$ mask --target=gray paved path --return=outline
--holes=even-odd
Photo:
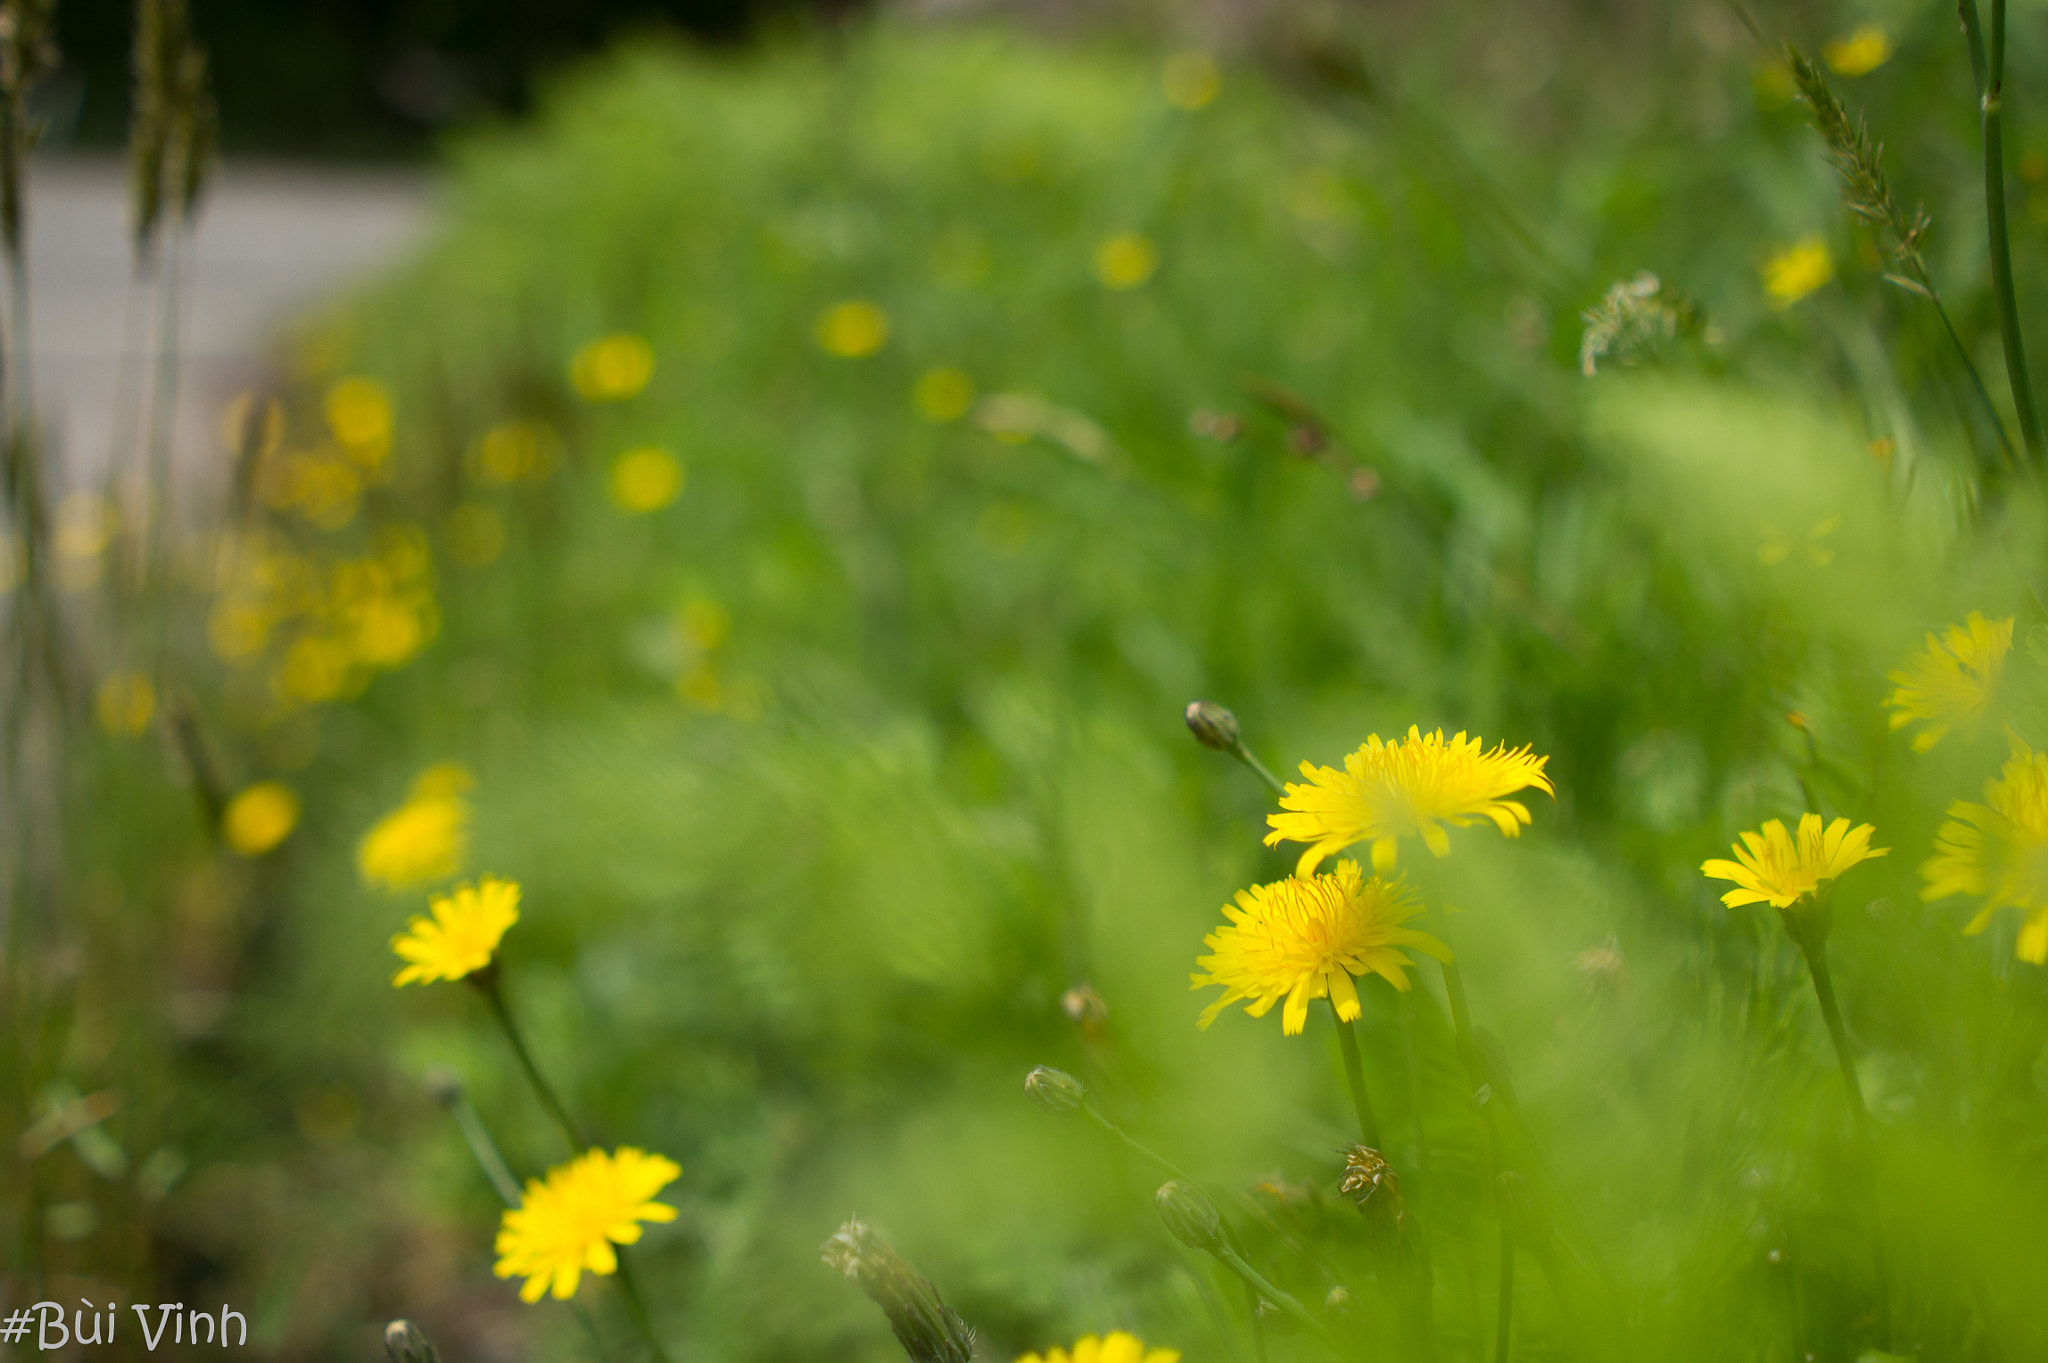
[[[187,264],[177,451],[181,473],[203,486],[220,458],[217,417],[228,399],[259,373],[266,339],[296,311],[398,259],[423,236],[431,220],[429,176],[229,162],[223,167],[201,217]],[[35,164],[29,194],[34,382],[41,420],[54,445],[56,490],[98,485],[109,461],[133,267],[124,166],[117,160],[50,159]]]

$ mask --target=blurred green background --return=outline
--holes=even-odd
[[[418,1318],[452,1359],[588,1356],[574,1318],[490,1276],[495,1199],[423,1078],[458,1073],[522,1175],[558,1157],[479,1001],[459,986],[391,992],[389,938],[427,897],[364,888],[356,845],[426,767],[454,760],[476,775],[467,866],[526,886],[503,971],[542,1058],[600,1139],[674,1156],[680,1220],[647,1236],[641,1277],[679,1359],[900,1357],[874,1309],[817,1261],[817,1245],[851,1212],[871,1218],[979,1330],[988,1359],[1119,1327],[1200,1360],[1254,1356],[1231,1289],[1160,1230],[1147,1173],[1089,1129],[1034,1112],[1019,1082],[1040,1061],[1080,1074],[1112,1112],[1216,1190],[1281,1285],[1320,1301],[1319,1262],[1363,1281],[1364,1225],[1333,1191],[1349,1112],[1326,1018],[1298,1039],[1235,1011],[1201,1034],[1185,976],[1233,891],[1293,865],[1260,845],[1267,792],[1181,728],[1189,699],[1226,702],[1276,770],[1420,725],[1536,745],[1559,788],[1517,843],[1471,829],[1448,861],[1414,865],[1528,1120],[1514,1135],[1595,1290],[1589,1323],[1525,1260],[1517,1292],[1518,1358],[2038,1357],[2047,996],[1999,930],[1964,939],[1957,905],[1922,905],[1916,871],[1949,800],[1974,797],[2005,751],[1995,731],[1916,755],[1884,728],[1885,672],[1971,608],[2041,627],[2035,493],[1982,481],[1991,432],[1924,303],[1888,285],[1777,65],[1726,5],[1504,7],[1479,26],[1433,10],[1283,8],[1207,26],[1142,16],[1109,32],[888,16],[717,54],[647,35],[563,74],[532,116],[446,137],[447,217],[421,257],[279,338],[276,432],[236,469],[173,625],[171,669],[225,788],[285,781],[304,815],[277,851],[238,858],[194,815],[192,745],[98,732],[75,759],[69,873],[17,1011],[11,1102],[26,1120],[111,1088],[120,1113],[12,1171],[6,1208],[17,1274],[85,1295],[237,1304],[269,1357],[364,1358],[387,1317]],[[1967,60],[1942,7],[1812,5],[1757,16],[1812,49],[1878,23],[1888,59],[1836,84],[1884,142],[1900,197],[1931,209],[1930,265],[1981,372],[1999,377]],[[1433,971],[1414,996],[1367,990],[1366,1062],[1405,1184],[1432,1233],[1443,1357],[1481,1358],[1491,1343],[1493,1248],[1474,1116]],[[1891,855],[1845,880],[1833,952],[1881,1151],[1863,1168],[1800,957],[1765,913],[1725,910],[1697,868],[1742,830],[1812,805],[1876,822]],[[2009,103],[2021,300],[2041,301],[2048,131],[2023,95]],[[1673,335],[1582,361],[1583,312],[1644,269],[1685,305]],[[346,642],[336,566],[404,560],[408,636],[383,650]],[[1826,284],[1789,304],[1764,286],[1773,255],[1812,236],[1832,263]],[[2014,72],[2048,62],[2035,7],[2015,14]],[[606,389],[589,345],[605,340],[652,376]],[[616,1357],[635,1349],[611,1296],[587,1287]],[[1888,1248],[1893,1329],[1878,1319],[1871,1225]],[[1107,1018],[1078,1024],[1062,997],[1085,985]],[[1300,1337],[1267,1340],[1274,1358],[1322,1356]],[[134,664],[102,631],[101,666]]]

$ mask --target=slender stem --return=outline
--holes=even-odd
[[[1370,1101],[1364,1079],[1360,1051],[1356,1037],[1354,1023],[1339,1016],[1333,999],[1330,1004],[1337,1031],[1346,1079],[1364,1145],[1376,1151],[1382,1149],[1379,1125]]]
[[[1084,1101],[1082,1110],[1101,1127],[1116,1137],[1135,1153],[1171,1178],[1178,1179],[1198,1187],[1197,1182],[1166,1158],[1134,1138],[1100,1112],[1091,1101]]]
[[[1995,404],[1974,361],[1955,328],[1944,305],[1928,283],[1929,298],[1942,325],[1957,354],[1978,399],[1988,416],[2002,452],[2008,464],[2017,464],[2017,457],[2002,416]]]
[[[1515,1245],[1507,1221],[1504,1217],[1500,1226],[1498,1299],[1494,1356],[1494,1363],[1507,1363],[1511,1344],[1513,1309],[1515,1254]]]
[[[1215,1257],[1239,1277],[1259,1295],[1298,1320],[1309,1332],[1334,1349],[1339,1347],[1334,1337],[1324,1324],[1304,1307],[1295,1297],[1274,1285],[1260,1274],[1233,1249],[1224,1244],[1212,1251]]]
[[[1248,1281],[1244,1286],[1247,1299],[1247,1308],[1250,1315],[1251,1329],[1254,1348],[1255,1363],[1267,1363],[1267,1348],[1264,1325],[1258,1310],[1260,1298],[1256,1289]]]
[[[1846,1029],[1839,1010],[1826,957],[1824,941],[1809,942],[1800,938],[1799,943],[1806,958],[1818,1001],[1835,1050],[1839,1068],[1850,1106],[1860,1128],[1867,1137],[1869,1131],[1869,1115],[1855,1070]]]
[[[616,1277],[622,1296],[637,1327],[646,1339],[656,1363],[668,1363],[668,1356],[653,1326],[651,1319],[623,1251],[618,1251]]]
[[[573,1153],[580,1153],[586,1145],[555,1091],[538,1069],[503,997],[502,986],[493,962],[492,967],[468,977],[483,994],[540,1103],[558,1127]]]
[[[1230,751],[1234,756],[1251,770],[1270,788],[1277,794],[1285,794],[1285,787],[1281,780],[1272,773],[1240,739]]]
[[[2002,84],[2005,42],[2005,0],[1992,0],[1988,56],[1982,56],[1983,42],[1975,0],[1964,0],[1959,9],[1971,46],[1973,69],[1979,80],[1987,221],[1994,292],[2009,380],[2022,435],[2029,455],[2036,465],[2048,460],[2048,447],[2029,382],[2012,273],[2002,145]]]

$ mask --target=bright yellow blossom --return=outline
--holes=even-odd
[[[1774,308],[1788,307],[1827,284],[1833,277],[1832,259],[1825,240],[1817,235],[1808,235],[1792,245],[1775,251],[1763,267],[1764,286]]]
[[[1851,78],[1862,76],[1884,64],[1893,54],[1894,46],[1892,38],[1884,27],[1866,23],[1845,36],[1825,43],[1822,50],[1827,65],[1838,73]]]
[[[413,916],[404,932],[391,938],[392,949],[408,964],[394,974],[393,986],[459,979],[488,967],[503,933],[518,920],[519,883],[486,876],[476,885],[461,884],[450,894],[434,898],[430,905],[432,918]]]
[[[495,1270],[498,1277],[524,1276],[520,1297],[531,1304],[549,1290],[557,1300],[574,1296],[584,1269],[603,1276],[615,1272],[619,1264],[612,1244],[633,1244],[642,1237],[640,1222],[670,1222],[677,1216],[674,1208],[651,1199],[682,1172],[674,1161],[629,1146],[610,1153],[595,1148],[548,1172],[545,1180],[528,1180],[520,1206],[505,1210],[494,1247],[499,1257]]]
[[[681,462],[666,450],[656,446],[641,446],[622,453],[612,463],[608,480],[608,491],[615,505],[631,514],[645,514],[669,505],[680,495],[686,481],[686,472]]]
[[[1138,233],[1122,233],[1103,240],[1093,254],[1093,266],[1097,279],[1107,288],[1119,291],[1133,289],[1145,283],[1154,273],[1158,264],[1158,250],[1150,239]]]
[[[1984,931],[1999,907],[2014,906],[2026,915],[2015,946],[2020,958],[2036,964],[2048,963],[2048,756],[2017,742],[1999,777],[1985,784],[1985,804],[1957,801],[1936,837],[1936,855],[1922,865],[1923,899],[1933,900],[1959,894],[1984,896],[1985,904],[1964,931],[1974,934]]]
[[[816,320],[814,334],[819,346],[829,354],[842,358],[863,358],[878,352],[887,341],[891,329],[888,313],[874,302],[864,299],[853,299],[838,303],[824,311]]]
[[[253,858],[274,850],[296,827],[301,812],[298,797],[290,787],[278,781],[264,781],[246,788],[230,800],[222,814],[222,838],[233,852],[245,858]]]
[[[1179,1350],[1160,1348],[1147,1350],[1144,1344],[1129,1332],[1115,1331],[1104,1337],[1090,1335],[1080,1338],[1070,1351],[1054,1346],[1041,1355],[1035,1352],[1026,1354],[1017,1359],[1015,1363],[1177,1363],[1182,1356]]]
[[[358,849],[358,869],[366,884],[395,891],[450,878],[459,872],[467,846],[469,807],[462,795],[472,783],[465,768],[452,762],[431,767],[415,781],[407,802],[380,820],[364,837]]]
[[[1734,881],[1738,887],[1721,896],[1729,907],[1762,902],[1784,910],[1863,860],[1888,854],[1889,849],[1868,846],[1875,827],[1868,824],[1852,827],[1848,818],[1838,818],[1824,828],[1819,814],[1802,814],[1796,840],[1779,820],[1766,821],[1759,832],[1743,831],[1740,844],[1733,847],[1737,860],[1709,859],[1700,868],[1707,877]]]
[[[1341,860],[1334,874],[1284,880],[1238,892],[1235,905],[1222,909],[1230,922],[1203,939],[1214,953],[1197,959],[1208,973],[1190,974],[1193,989],[1222,985],[1226,992],[1203,1012],[1199,1025],[1205,1030],[1229,1005],[1248,998],[1247,1013],[1259,1018],[1284,996],[1283,1034],[1297,1035],[1305,1029],[1309,1000],[1329,997],[1341,1020],[1354,1020],[1361,1012],[1354,979],[1376,973],[1404,992],[1411,987],[1404,970],[1413,962],[1400,948],[1409,946],[1446,961],[1450,950],[1435,937],[1401,926],[1422,910],[1417,895],[1400,881],[1365,880],[1356,861]]]
[[[1397,864],[1399,838],[1415,833],[1438,858],[1447,854],[1449,845],[1443,824],[1464,828],[1485,817],[1511,838],[1532,818],[1524,804],[1503,798],[1528,787],[1556,793],[1544,770],[1548,758],[1533,756],[1530,748],[1484,750],[1483,740],[1460,732],[1446,744],[1440,729],[1425,736],[1413,725],[1406,739],[1386,744],[1375,734],[1345,760],[1345,771],[1300,764],[1309,784],[1288,783],[1280,803],[1285,813],[1269,815],[1268,847],[1285,840],[1310,843],[1298,862],[1296,876],[1308,876],[1326,856],[1362,841],[1371,841],[1373,869],[1382,873]]]
[[[1962,624],[1949,627],[1940,637],[1928,633],[1925,648],[1912,658],[1905,669],[1888,674],[1897,687],[1884,703],[1893,710],[1889,725],[1896,730],[1916,721],[1929,721],[1912,739],[1913,750],[1926,753],[1957,724],[1982,720],[1995,694],[2012,641],[2015,617],[1993,622],[1973,610]]]
[[[570,373],[572,385],[580,396],[589,401],[618,401],[636,396],[646,388],[654,372],[655,358],[652,346],[645,338],[629,333],[617,333],[591,341],[580,348],[572,359]]]

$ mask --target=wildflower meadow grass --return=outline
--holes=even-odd
[[[718,58],[641,41],[565,79],[535,116],[450,143],[441,228],[416,259],[282,332],[271,379],[226,414],[216,511],[170,547],[154,593],[50,588],[91,701],[61,715],[60,859],[19,857],[9,927],[7,1295],[233,1302],[272,1357],[337,1358],[390,1357],[1094,1363],[1307,1359],[2024,1359],[2048,1352],[2036,1291],[2048,1268],[2048,656],[2042,450],[2022,353],[2048,263],[2048,127],[2019,88],[2048,67],[2032,18],[1967,3],[1967,35],[1947,11],[1691,8],[1640,33],[1515,18],[1496,48],[1410,22],[1278,28],[1238,52],[886,19]],[[126,564],[139,529],[115,501],[93,563]]]

